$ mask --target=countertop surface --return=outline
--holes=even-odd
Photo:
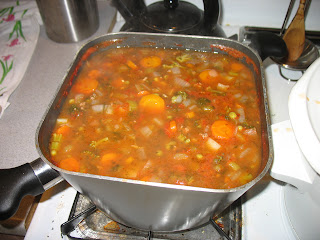
[[[116,10],[106,2],[98,1],[100,24],[96,33],[89,38],[77,43],[71,43],[63,44],[54,42],[47,37],[44,26],[41,24],[38,42],[28,67],[21,82],[13,94],[9,98],[10,105],[6,110],[0,120],[0,169],[9,168],[21,165],[28,162],[31,162],[39,157],[35,143],[35,136],[37,128],[49,104],[53,98],[56,91],[63,79],[78,50],[87,42],[97,37],[108,33],[110,25],[116,14]]]

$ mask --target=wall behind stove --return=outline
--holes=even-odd
[[[259,26],[266,27],[281,28],[290,2],[290,0],[220,0],[222,7],[220,19],[220,23],[223,25],[250,26]],[[306,19],[306,30],[315,30],[320,31],[320,0],[312,0]],[[295,14],[299,4],[299,0],[296,0],[294,6],[293,10],[290,17],[289,22],[290,23]],[[196,5],[201,9],[203,9],[203,0],[185,0],[191,2]],[[148,5],[158,0],[145,0],[145,3]]]

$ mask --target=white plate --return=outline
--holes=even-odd
[[[302,152],[307,160],[315,171],[320,175],[320,57],[309,67],[293,88],[289,96],[288,106],[289,110],[289,114],[293,130],[297,141]]]

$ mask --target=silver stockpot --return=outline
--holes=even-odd
[[[38,8],[42,18],[45,28],[47,36],[52,40],[59,43],[67,43],[76,42],[80,41],[89,37],[96,32],[99,26],[99,18],[96,0],[36,0]]]
[[[266,85],[262,65],[262,60],[253,48],[233,40],[222,38],[196,36],[161,34],[139,33],[112,33],[98,38],[88,43],[79,51],[44,116],[37,130],[36,137],[36,145],[40,158],[32,162],[16,168],[0,170],[0,219],[9,218],[16,210],[22,197],[28,194],[37,195],[63,179],[78,191],[89,198],[96,206],[114,220],[122,224],[139,229],[151,231],[163,231],[167,232],[184,230],[199,226],[209,221],[209,219],[216,216],[258,182],[267,172],[271,165],[273,158],[273,150],[271,136],[269,111],[266,93]],[[188,49],[200,51],[217,52],[230,55],[237,58],[251,69],[255,77],[260,106],[262,150],[261,148],[262,161],[259,175],[250,182],[240,187],[228,189],[213,189],[148,182],[87,174],[66,171],[54,165],[50,161],[49,140],[60,111],[81,66],[94,51],[102,51],[109,48],[128,47],[150,47]],[[286,48],[282,40],[268,34],[257,37],[258,41],[252,42],[264,59],[268,55],[286,55]],[[274,41],[277,47],[268,48],[270,41]],[[267,47],[261,47],[261,42],[267,41]]]

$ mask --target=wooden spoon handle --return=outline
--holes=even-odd
[[[301,55],[304,49],[305,39],[305,29],[304,14],[305,0],[300,0],[300,4],[296,14],[293,20],[286,31],[283,37],[288,49],[288,59],[286,59],[290,62],[296,61]]]

